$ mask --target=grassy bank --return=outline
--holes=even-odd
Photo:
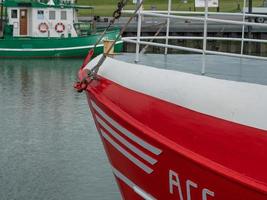
[[[106,16],[111,16],[113,11],[115,10],[117,2],[119,1],[116,0],[78,0],[79,4],[86,5],[91,5],[96,6],[96,8],[94,12],[95,15]],[[240,11],[240,7],[242,10],[243,4],[243,0],[220,0],[220,9],[221,11],[234,12]],[[151,7],[156,7],[158,11],[159,10],[163,9],[167,9],[167,0],[145,0],[145,9],[151,9]],[[184,3],[183,4],[181,0],[175,0],[172,5],[172,9],[175,10],[194,10],[194,0],[188,0],[188,3]],[[253,0],[253,6],[255,7],[264,5],[263,4],[263,0]],[[128,3],[127,9],[131,9],[135,8],[135,6],[132,2],[132,0],[129,0],[129,5]],[[90,14],[90,11],[89,11],[84,10],[79,12],[82,16]],[[216,11],[216,9],[211,9],[211,11]],[[202,9],[198,9],[199,11]]]

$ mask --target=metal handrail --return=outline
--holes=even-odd
[[[267,27],[267,24],[262,23],[258,23],[242,21],[229,20],[227,19],[225,20],[221,19],[209,18],[205,19],[205,17],[194,17],[188,16],[176,15],[172,15],[162,14],[150,12],[145,11],[141,11],[140,14],[143,16],[159,17],[166,18],[179,19],[190,20],[201,21],[205,22],[206,19],[209,22],[225,23],[230,24],[241,25],[256,26],[263,27]]]
[[[172,49],[187,51],[198,53],[203,53],[204,51],[203,49],[192,48],[190,47],[185,47],[177,45],[168,45],[160,43],[150,42],[144,41],[140,41],[139,44],[153,46],[166,48],[165,47]],[[221,52],[217,51],[205,50],[205,52],[206,54],[219,55],[227,56],[232,57],[247,58],[249,59],[254,58],[252,59],[266,60],[267,62],[267,57],[257,56],[247,55],[243,55],[241,56],[240,54],[234,53]],[[136,40],[125,38],[123,38],[123,41],[126,42],[136,44],[137,42]]]
[[[198,36],[169,36],[169,40],[203,40],[204,37]],[[241,42],[242,40],[242,38],[226,37],[207,37],[207,40],[227,41],[234,41]],[[166,39],[166,36],[142,36],[141,35],[140,40],[151,40],[149,39],[157,40],[161,40]],[[265,39],[254,39],[244,38],[243,40],[246,42],[267,43],[267,40]],[[131,40],[136,40],[137,37],[125,37],[122,39],[126,41]]]
[[[205,12],[201,12],[183,11],[171,11],[170,14],[175,15],[205,15]],[[230,16],[243,16],[243,12],[239,13],[220,12],[208,12],[208,15],[221,16],[225,16],[223,15]],[[160,10],[144,10],[143,13],[149,13],[164,14],[168,14],[168,11]],[[261,14],[250,14],[245,12],[245,16],[250,17],[262,17],[267,18],[267,15]],[[124,10],[123,13],[126,14],[131,14],[135,11],[133,10]]]
[[[136,43],[136,57],[135,61],[138,62],[139,60],[140,44],[161,47],[165,48],[165,54],[167,54],[167,49],[170,48],[174,49],[199,53],[203,53],[202,73],[205,74],[206,62],[206,55],[208,54],[228,56],[234,57],[256,59],[267,60],[267,57],[260,56],[246,55],[243,54],[244,42],[256,42],[267,43],[267,40],[245,38],[245,26],[251,26],[266,27],[267,29],[267,24],[255,23],[246,21],[246,17],[263,17],[267,18],[267,15],[245,13],[246,0],[244,0],[244,6],[243,13],[217,13],[208,11],[208,0],[205,0],[205,12],[174,11],[171,10],[171,1],[173,0],[168,0],[168,11],[145,11],[139,10],[138,14],[137,37],[127,37],[122,39],[126,42],[132,43]],[[200,21],[204,23],[204,30],[203,37],[191,37],[169,36],[169,29],[170,19],[176,19],[191,20]],[[158,17],[167,19],[167,27],[166,36],[148,37],[141,37],[142,17],[144,16]],[[235,38],[227,37],[229,38],[219,37],[208,37],[208,22],[222,23],[238,25],[242,25],[242,38]],[[241,53],[231,53],[215,51],[208,50],[206,49],[208,40],[220,40],[237,41],[241,42]],[[170,45],[168,42],[169,39],[199,40],[203,40],[203,47],[202,49],[187,47],[176,45]],[[242,21],[237,21],[233,20],[212,18],[208,16],[220,16],[218,15],[238,16],[242,16]],[[151,39],[155,40],[160,39],[164,39],[166,40],[165,44],[154,42],[141,41],[147,39]],[[132,13],[132,10],[124,10],[123,13]],[[204,17],[195,17],[194,15],[204,15]],[[188,15],[192,15],[194,16],[186,16]]]

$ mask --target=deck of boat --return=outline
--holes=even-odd
[[[211,55],[206,56],[206,76],[222,79],[259,84],[267,85],[267,61],[262,60],[248,59],[243,59],[231,57]],[[186,54],[180,55],[175,54],[170,54],[166,56],[161,54],[145,54],[140,57],[140,64],[156,67],[169,70],[176,70],[188,73],[201,74],[202,62],[202,55],[192,54]],[[114,58],[121,60],[132,63],[134,63],[135,57],[135,53],[124,53],[126,54],[119,55]]]

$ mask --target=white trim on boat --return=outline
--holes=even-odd
[[[155,200],[157,199],[150,194],[145,191],[138,186],[129,179],[118,170],[116,168],[112,167],[113,172],[115,176],[126,184],[130,187],[140,196],[146,200]]]
[[[152,165],[153,165],[158,162],[157,161],[157,160],[151,157],[139,149],[122,137],[117,133],[109,126],[98,116],[96,115],[97,122],[106,129],[108,133],[109,133],[120,142],[133,152]]]
[[[152,153],[156,155],[160,155],[162,152],[163,151],[158,148],[153,146],[137,136],[126,129],[119,124],[110,117],[101,109],[92,101],[91,102],[93,107],[100,115],[101,116],[114,127],[126,136],[138,144]]]
[[[23,52],[27,52],[44,51],[55,51],[72,50],[85,49],[92,48],[95,46],[93,45],[88,45],[86,46],[72,47],[56,48],[41,48],[35,49],[37,48],[27,49],[21,49],[5,48],[0,48],[0,51],[10,51],[15,52],[13,51]],[[120,44],[124,42],[123,41],[120,41],[116,42],[116,44]],[[98,44],[100,45],[97,45],[97,47],[101,47],[105,45],[102,44]]]
[[[122,154],[127,158],[133,163],[147,173],[150,174],[153,172],[153,169],[152,169],[138,159],[132,155],[126,150],[118,144],[110,137],[108,135],[105,130],[101,129],[100,128],[101,135],[115,148]]]
[[[219,79],[171,70],[162,69],[136,64],[128,63],[107,57],[98,72],[99,75],[128,89],[160,99],[177,105],[200,113],[237,123],[243,125],[265,130],[267,130],[267,108],[266,104],[267,100],[267,86],[258,84]],[[101,57],[100,55],[89,63],[86,67],[89,69],[96,65]]]

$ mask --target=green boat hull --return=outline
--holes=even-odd
[[[16,37],[6,38],[0,39],[0,57],[83,57],[87,55],[89,50],[92,49],[94,45],[99,38],[101,34],[101,32],[87,36],[67,38],[44,38],[22,37]],[[115,28],[112,30],[107,32],[104,38],[110,40],[114,40],[121,30]],[[114,47],[114,51],[118,53],[122,51],[123,44],[122,41],[118,41]],[[103,53],[103,42],[96,47],[95,52],[95,56]]]

